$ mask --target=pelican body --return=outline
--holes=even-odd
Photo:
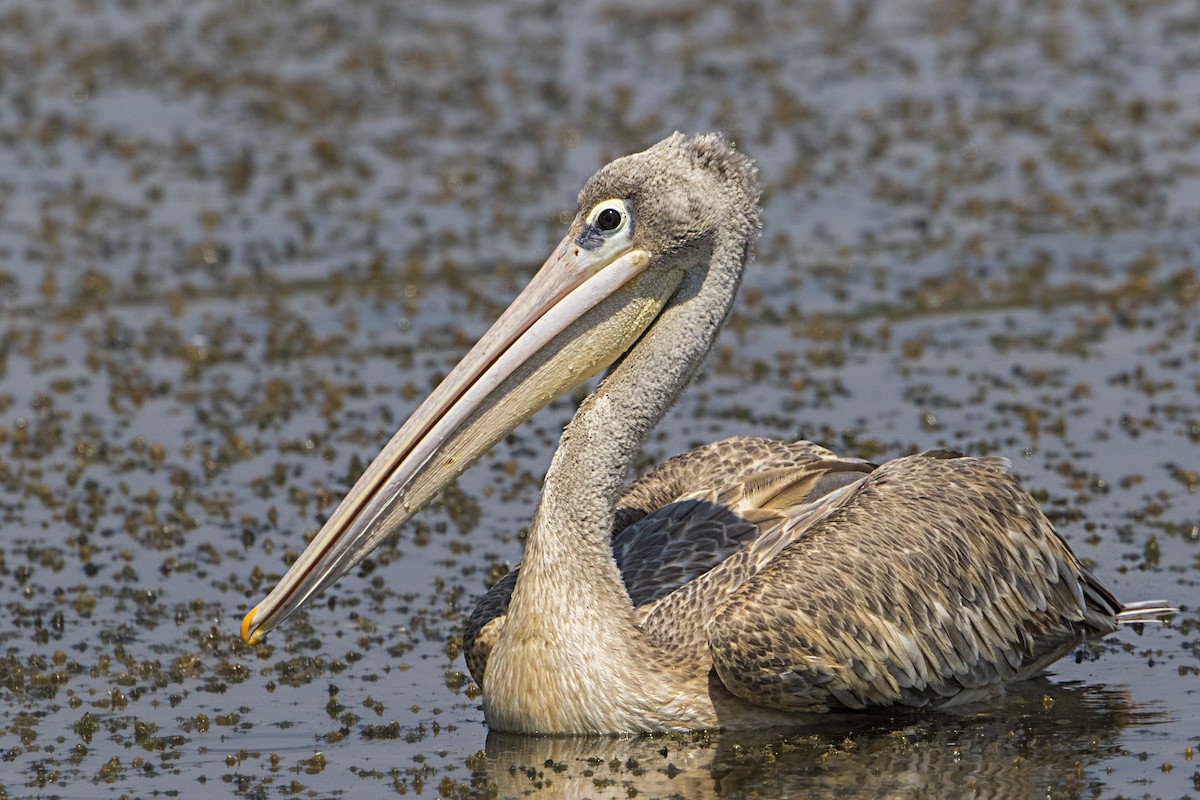
[[[1000,460],[933,450],[876,466],[811,444],[747,438],[725,440],[670,460],[625,489],[625,476],[642,443],[699,368],[732,306],[760,221],[756,169],[718,135],[675,136],[607,165],[586,183],[570,230],[528,286],[391,439],[272,592],[245,616],[241,634],[251,644],[346,572],[501,438],[549,402],[607,368],[609,372],[567,425],[548,471],[521,565],[486,594],[465,626],[465,655],[492,729],[529,733],[588,734],[784,725],[831,710],[936,706],[977,701],[1033,675],[1086,639],[1170,610],[1157,600],[1123,607],[1077,558]]]

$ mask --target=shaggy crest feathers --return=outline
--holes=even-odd
[[[692,158],[696,166],[713,171],[724,180],[738,185],[745,194],[753,197],[757,203],[760,193],[758,182],[758,172],[752,160],[734,149],[720,134],[710,133],[689,138],[677,132],[654,147],[677,147]]]

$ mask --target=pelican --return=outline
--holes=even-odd
[[[568,423],[547,473],[521,565],[484,595],[465,627],[464,650],[490,726],[500,731],[561,734],[625,733],[792,724],[830,710],[933,707],[979,701],[1041,671],[1082,641],[1170,611],[1158,600],[1123,606],[1080,561],[1007,470],[1007,461],[934,450],[876,465],[810,444],[737,437],[671,459],[624,490],[624,480],[641,445],[696,373],[730,311],[760,222],[756,167],[717,134],[686,137],[677,133],[643,152],[618,159],[599,170],[583,187],[570,230],[526,288],[389,441],[271,593],[244,617],[241,634],[250,645],[345,573],[506,434],[553,400],[602,371],[608,373]]]

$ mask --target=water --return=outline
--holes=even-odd
[[[0,785],[9,797],[388,795],[593,797],[724,796],[1180,796],[1200,794],[1200,624],[1196,604],[1200,566],[1200,286],[1195,253],[1200,240],[1200,18],[1191,4],[846,3],[749,5],[515,4],[16,2],[0,3],[0,628]],[[542,475],[574,399],[559,401],[506,441],[361,569],[251,652],[237,640],[238,624],[398,424],[498,312],[559,239],[579,185],[603,160],[647,146],[672,131],[723,130],[760,163],[766,232],[736,311],[703,376],[647,444],[644,464],[729,434],[805,437],[876,460],[938,445],[1006,456],[1078,552],[1123,599],[1168,597],[1183,610],[1171,624],[1123,630],[992,705],[953,715],[831,717],[815,729],[654,739],[549,740],[489,735],[458,649],[458,627],[491,573],[517,562]]]

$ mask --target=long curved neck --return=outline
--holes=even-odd
[[[706,270],[690,269],[671,304],[591,396],[585,400],[566,429],[545,479],[541,503],[527,542],[520,578],[510,605],[506,627],[539,628],[585,626],[598,641],[614,647],[636,638],[633,609],[611,552],[611,528],[615,508],[635,455],[652,428],[662,419],[701,365],[730,309],[739,284],[747,243],[739,236],[716,240]]]
[[[745,254],[745,239],[717,244],[708,260],[708,270],[690,269],[673,302],[580,408],[566,430],[544,481],[542,500],[529,535],[519,577],[484,676],[484,708],[489,724],[497,729],[530,732],[589,733],[714,726],[717,720],[707,689],[668,660],[641,631],[610,547],[613,513],[631,463],[647,434],[671,407],[707,353],[733,302]]]
[[[616,368],[582,404],[563,435],[545,479],[539,517],[531,536],[562,538],[569,547],[579,547],[582,541],[599,547],[611,561],[609,552],[612,521],[616,503],[624,488],[631,465],[647,436],[667,413],[699,369],[729,311],[740,281],[742,247],[715,248],[706,271],[694,271],[676,293],[676,298]]]

